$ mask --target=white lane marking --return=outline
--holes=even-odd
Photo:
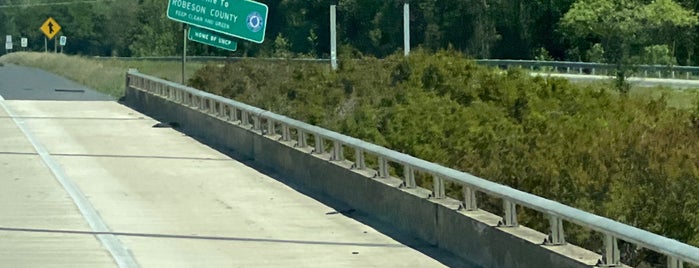
[[[15,116],[14,112],[9,107],[5,105],[4,101],[0,101],[0,105],[13,120],[33,146],[44,163],[51,171],[56,179],[70,196],[94,232],[111,232],[92,205],[71,179],[67,175],[61,166],[57,163],[29,129],[22,118]],[[139,267],[137,263],[131,254],[118,239],[117,237],[111,234],[105,234],[103,235],[96,235],[104,247],[108,250],[119,267],[124,268],[132,268]]]

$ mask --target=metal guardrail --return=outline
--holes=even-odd
[[[613,64],[586,62],[552,61],[518,60],[488,59],[479,59],[474,62],[484,65],[502,68],[518,67],[535,71],[575,74],[601,75],[614,76],[617,66]],[[699,79],[699,67],[691,66],[642,65],[635,65],[630,67],[631,77],[661,78],[680,79]],[[186,61],[201,62],[214,62],[237,61],[245,59],[253,59],[263,61],[290,61],[324,63],[330,63],[330,59],[306,58],[257,58],[235,57],[207,56],[189,56]],[[100,60],[143,61],[180,61],[182,56],[142,57],[100,57],[98,56],[93,59]]]
[[[542,213],[549,221],[550,230],[546,245],[561,245],[565,243],[563,220],[604,234],[604,246],[598,266],[621,266],[621,256],[618,245],[618,239],[666,255],[669,268],[681,268],[686,263],[699,265],[699,248],[694,247],[638,228],[627,225],[550,200],[483,179],[467,173],[445,167],[373,144],[299,121],[239,102],[130,70],[126,76],[126,86],[138,89],[167,99],[185,106],[205,112],[212,116],[247,127],[261,134],[277,137],[283,142],[295,142],[295,146],[303,148],[313,148],[312,154],[330,154],[330,161],[345,161],[345,149],[354,150],[354,160],[352,168],[359,170],[375,170],[378,177],[385,178],[391,176],[389,167],[390,163],[402,165],[404,169],[403,184],[405,188],[416,188],[415,173],[419,172],[433,176],[432,197],[439,199],[446,198],[444,185],[447,181],[463,186],[462,210],[477,210],[476,193],[480,192],[503,200],[504,212],[500,226],[507,227],[517,227],[517,206],[525,207]],[[367,153],[378,159],[376,168],[369,167],[365,159]],[[333,147],[327,150],[324,146],[327,142]],[[312,137],[313,146],[309,146],[308,139]]]
[[[585,62],[551,61],[517,60],[481,59],[475,61],[480,64],[502,68],[517,67],[528,69],[535,71],[544,71],[573,74],[607,75],[614,76],[617,66],[612,64]],[[691,66],[644,65],[635,65],[630,67],[632,77],[644,77],[680,79],[695,79],[699,74],[699,67]]]

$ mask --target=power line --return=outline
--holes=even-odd
[[[14,4],[0,5],[0,9],[4,8],[23,7],[30,7],[45,6],[66,5],[76,4],[93,3],[112,2],[116,0],[86,0],[84,1],[77,1],[63,2],[45,3],[23,4]]]

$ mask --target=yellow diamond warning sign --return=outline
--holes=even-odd
[[[49,17],[42,25],[39,29],[45,34],[48,39],[52,39],[61,29],[61,27],[53,18]]]

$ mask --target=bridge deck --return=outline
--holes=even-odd
[[[297,192],[289,187],[170,128],[154,128],[155,121],[115,102],[11,101],[0,101],[0,261],[9,267],[28,266],[112,267],[117,265],[151,267],[273,266],[304,267],[436,267],[444,265],[415,250],[403,245],[367,226],[339,213],[333,213],[333,209]]]

